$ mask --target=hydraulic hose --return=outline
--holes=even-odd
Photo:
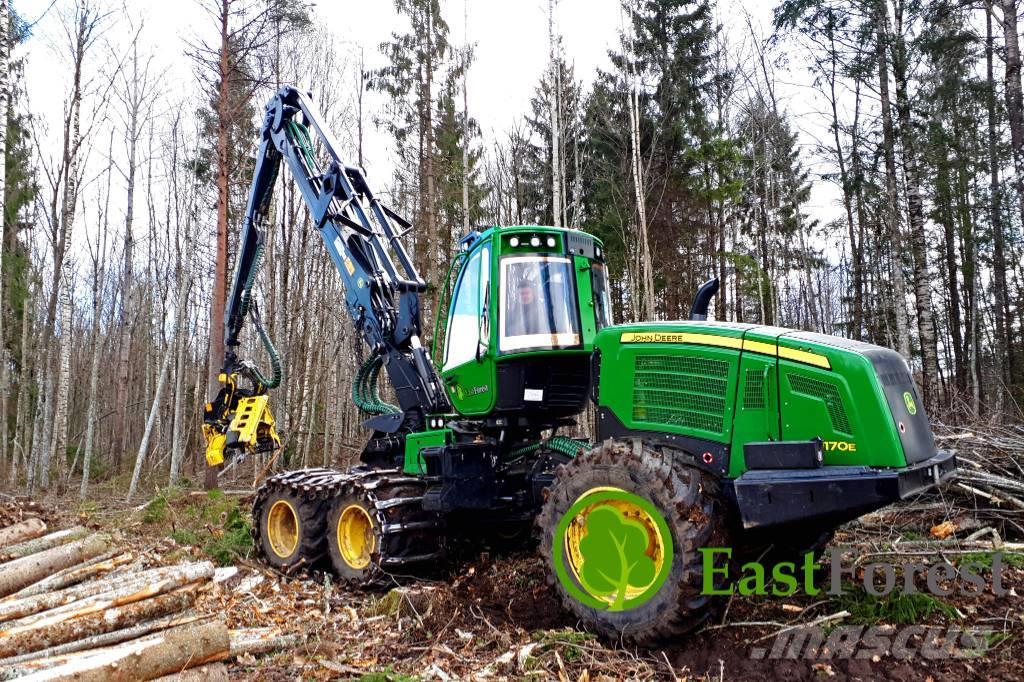
[[[272,389],[276,388],[281,384],[284,375],[281,357],[265,329],[256,310],[254,308],[254,325],[262,343],[269,357],[272,373],[272,375],[268,380],[257,367],[252,366],[252,372],[257,381],[263,385],[266,389]]]
[[[253,304],[252,297],[252,290],[257,275],[262,265],[266,245],[261,241],[256,246],[252,266],[244,283],[240,301],[240,316],[244,317],[251,309],[253,322],[262,344],[269,356],[272,373],[272,377],[268,378],[255,366],[250,367],[254,379],[268,389],[278,388],[283,379],[283,364],[279,354],[263,325],[257,309]]]
[[[591,445],[587,440],[573,438],[562,436],[554,436],[546,441],[545,445],[550,449],[561,453],[571,457],[575,457],[579,453],[580,449],[590,449]]]
[[[585,450],[590,448],[591,444],[587,440],[571,438],[563,436],[555,436],[547,440],[527,445],[516,449],[509,453],[509,459],[513,459],[524,456],[533,452],[543,446],[571,457],[575,457],[581,448]]]
[[[358,409],[368,414],[375,415],[396,413],[400,411],[396,406],[388,404],[380,398],[377,383],[380,371],[383,365],[382,357],[375,355],[364,362],[357,371],[352,387],[352,398]]]

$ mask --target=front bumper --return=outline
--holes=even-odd
[[[834,526],[926,490],[953,477],[957,469],[955,452],[943,450],[926,460],[898,469],[883,469],[860,466],[833,466],[799,470],[749,470],[734,480],[726,482],[727,492],[735,499],[744,528],[755,529],[807,521],[823,525]]]

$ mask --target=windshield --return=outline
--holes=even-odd
[[[500,296],[503,303],[500,334],[500,350],[505,351],[532,349],[547,349],[580,345],[579,322],[571,263],[568,258],[548,256],[515,256],[502,259],[500,286]]]
[[[606,267],[602,264],[594,262],[591,268],[593,297],[596,327],[599,330],[613,323],[609,287]]]

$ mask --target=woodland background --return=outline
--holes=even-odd
[[[584,229],[606,241],[617,321],[685,318],[698,283],[715,274],[724,284],[715,304],[716,318],[797,327],[891,346],[910,360],[934,420],[1019,422],[1024,394],[1024,261],[1024,121],[1017,3],[1013,0],[782,0],[767,29],[748,20],[724,31],[711,1],[627,0],[609,66],[584,81],[561,41],[555,2],[548,0],[547,67],[538,73],[531,104],[497,140],[485,140],[467,101],[474,74],[473,36],[452,36],[445,15],[467,10],[456,0],[394,0],[402,23],[379,49],[386,66],[368,69],[361,54],[335,48],[313,5],[293,0],[187,0],[202,8],[208,31],[182,43],[177,58],[192,64],[198,97],[169,90],[143,38],[146,29],[131,8],[108,0],[55,0],[54,62],[69,75],[48,83],[27,82],[21,54],[37,27],[8,0],[0,0],[0,86],[3,222],[0,324],[0,475],[9,488],[60,490],[104,480],[127,492],[202,476],[201,411],[222,358],[220,319],[248,187],[262,105],[279,84],[295,83],[313,92],[353,161],[361,165],[368,130],[389,136],[394,175],[370,174],[378,192],[417,225],[407,242],[430,289],[424,315],[429,345],[438,294],[459,237],[469,229],[494,224],[552,224]],[[340,282],[286,173],[275,192],[259,296],[269,332],[282,352],[287,379],[273,401],[291,467],[346,461],[359,451],[364,434],[349,394],[360,350],[341,306]],[[803,142],[779,93],[779,69],[797,70],[827,106],[817,114],[827,137]],[[33,89],[65,87],[60,129],[48,129],[28,105]],[[821,223],[806,208],[814,182],[832,184],[842,204],[841,218]],[[250,338],[246,354],[262,357]],[[386,107],[368,107],[370,93]]]

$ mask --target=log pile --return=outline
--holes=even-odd
[[[237,654],[293,646],[297,643],[256,629],[229,631],[221,616],[205,615],[195,609],[200,596],[214,588],[215,567],[206,560],[163,566],[147,566],[147,561],[126,549],[119,537],[77,526],[53,531],[38,517],[19,519],[16,514],[0,513],[0,538],[0,680],[150,680],[172,675],[172,679],[227,680],[226,661]]]

